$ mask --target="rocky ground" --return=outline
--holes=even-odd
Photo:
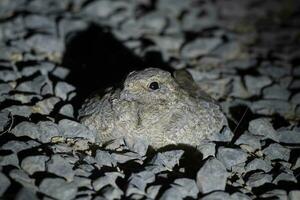
[[[300,1],[250,0],[241,1],[167,0],[45,0],[0,0],[0,195],[4,199],[202,199],[300,199],[300,123]],[[98,145],[97,135],[76,121],[78,108],[82,102],[92,91],[116,84],[131,70],[146,67],[160,67],[169,71],[185,68],[191,73],[198,85],[207,91],[220,102],[230,122],[232,131],[214,135],[194,149],[180,147],[162,149],[156,152],[141,143],[131,144],[121,139],[105,146]]]

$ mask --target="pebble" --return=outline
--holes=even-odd
[[[260,140],[262,137],[255,135],[252,134],[248,132],[244,132],[236,141],[235,144],[240,145],[244,144],[245,146],[246,144],[249,150],[250,148],[252,153],[256,151],[257,150],[261,149],[261,145]]]
[[[208,193],[215,190],[225,190],[226,182],[227,178],[229,174],[226,169],[225,167],[220,161],[213,157],[209,157],[204,164],[197,173],[197,184],[201,193]]]
[[[14,199],[19,200],[28,200],[28,199],[32,200],[36,200],[40,199],[36,196],[36,193],[32,190],[28,188],[24,187],[20,189],[17,193]]]
[[[30,190],[34,190],[36,191],[37,189],[34,183],[34,179],[30,178],[23,170],[15,169],[14,169],[9,172],[9,176],[14,180],[16,181],[25,187],[32,189]]]
[[[283,190],[279,189],[273,189],[275,190],[268,191],[265,193],[261,195],[260,194],[260,198],[271,199],[277,199],[284,200],[288,200],[287,192]]]
[[[272,100],[260,100],[256,101],[251,104],[251,110],[254,112],[258,114],[265,115],[269,115],[280,114],[281,116],[289,118],[290,117],[294,115],[295,111],[295,107],[288,102],[280,100],[274,100],[276,99]]]
[[[257,173],[253,173],[248,179],[246,183],[248,186],[252,187],[252,188],[261,186],[266,183],[270,183],[271,182],[273,178],[272,179],[272,175],[261,172],[255,172]]]
[[[17,86],[16,89],[17,91],[28,92],[39,94],[41,93],[43,87],[45,87],[45,85],[51,84],[46,76],[41,75],[39,76],[38,76],[32,80],[28,81],[26,81]],[[48,86],[51,87],[51,85]]]
[[[119,172],[108,172],[104,173],[104,176],[102,176],[92,181],[92,185],[94,189],[94,190],[98,191],[105,187],[105,186],[110,185],[114,187],[114,188],[118,188],[117,184],[116,183],[116,179],[120,177],[120,178],[124,178],[124,174],[123,174]]]
[[[7,111],[0,111],[0,132],[4,131],[7,125],[8,125],[10,121],[9,112]]]
[[[289,199],[290,200],[296,200],[300,199],[300,190],[291,190],[288,195]]]
[[[76,195],[77,189],[76,185],[73,182],[69,183],[66,181],[60,178],[47,178],[43,179],[39,186],[39,191],[53,198],[64,200],[74,199]]]
[[[279,85],[275,84],[275,85],[270,86],[263,89],[263,97],[266,99],[276,99],[283,100],[287,101],[289,98],[291,94],[292,93],[285,88]]]
[[[214,192],[213,192],[209,194],[208,194],[201,198],[203,200],[231,200],[231,198],[229,194],[225,192],[220,191],[216,191]]]
[[[68,117],[73,118],[74,118],[74,109],[72,104],[66,104],[60,108],[59,113],[60,114],[61,114]]]
[[[282,146],[282,145],[275,143],[273,144],[271,144],[262,151],[266,156],[268,158],[271,160],[277,160],[277,159],[281,160],[288,161],[290,157],[290,154],[291,150]]]
[[[300,142],[300,131],[290,130],[285,130],[281,131],[278,131],[279,139],[280,143],[293,144],[298,144],[299,146]]]
[[[251,198],[245,194],[244,194],[240,192],[236,192],[232,194],[231,193],[231,197],[230,195],[231,200],[251,200]]]
[[[62,135],[67,138],[83,138],[88,140],[93,143],[95,142],[96,138],[96,133],[90,130],[86,127],[78,122],[66,119],[61,119],[58,124],[60,128],[62,131]]]
[[[60,103],[60,99],[56,97],[51,97],[47,98],[43,100],[36,103],[32,108],[32,109],[34,113],[39,113],[43,115],[49,115],[53,110],[55,106],[59,101]]]
[[[199,38],[194,41],[190,42],[183,46],[181,54],[182,54],[183,58],[188,59],[196,58],[200,56],[206,55],[208,54],[219,45],[222,43],[222,40],[218,38]]]
[[[38,122],[37,126],[39,126],[39,134],[40,132],[39,140],[44,143],[48,143],[51,142],[52,138],[56,136],[60,136],[62,135],[62,131],[59,126],[55,123],[51,121],[42,121]]]
[[[21,166],[24,171],[30,175],[34,174],[36,172],[44,172],[46,169],[45,163],[49,158],[46,156],[40,155],[36,155],[38,156],[29,156],[25,158],[21,161]]]
[[[109,167],[115,166],[117,162],[113,157],[108,151],[97,150],[96,152],[95,159],[98,165],[103,166],[111,166]]]
[[[205,141],[202,142],[202,143],[197,146],[197,150],[201,152],[203,157],[203,159],[205,159],[210,156],[215,156],[216,148],[216,144],[211,142]]]
[[[17,167],[19,166],[19,162],[18,158],[16,154],[12,153],[13,154],[6,155],[2,155],[0,158],[0,166],[4,166],[11,165]]]
[[[0,173],[0,186],[1,184],[0,191],[0,195],[1,197],[4,193],[9,187],[11,183],[11,182],[7,176],[1,172]]]
[[[163,152],[161,153],[157,153],[154,157],[149,163],[149,164],[159,166],[161,166],[167,169],[167,170],[171,170],[176,166],[174,165],[179,165],[179,161],[181,158],[184,152],[183,150],[172,150],[170,151]]]
[[[288,182],[292,182],[297,183],[297,179],[296,178],[293,174],[286,173],[282,172],[284,173],[280,173],[272,182],[275,184],[277,184],[281,181]]]
[[[223,147],[219,147],[219,148],[217,152],[217,156],[216,156],[219,161],[221,161],[228,170],[231,170],[233,166],[238,165],[236,164],[244,163],[247,159],[248,155],[244,151],[239,149],[235,149]]]
[[[249,132],[255,135],[263,136],[264,138],[262,139],[266,139],[269,138],[277,142],[279,142],[279,138],[278,134],[271,124],[268,119],[263,118],[259,118],[254,120],[253,120],[249,122],[249,126],[248,128]]]
[[[73,180],[75,173],[75,171],[73,171],[73,166],[63,157],[59,155],[53,155],[49,161],[47,163],[47,171],[55,174],[59,176],[63,177],[68,181],[66,182],[70,182]]]
[[[256,158],[254,159],[248,163],[247,164],[245,167],[246,172],[258,170],[262,170],[267,173],[268,172],[272,170],[272,167],[271,162],[268,161],[260,158]]]
[[[245,79],[245,84],[247,89],[251,95],[260,95],[261,93],[262,88],[266,87],[266,86],[271,84],[272,82],[272,81],[269,77],[265,76],[259,76],[257,77],[249,75],[247,75],[243,78]]]
[[[75,87],[65,82],[59,81],[61,82],[58,82],[55,86],[55,90],[54,88],[55,94],[56,96],[61,98],[65,101],[68,99],[68,95],[75,90]]]

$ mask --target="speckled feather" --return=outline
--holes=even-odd
[[[160,69],[154,68],[148,68],[142,71],[135,71],[130,73],[125,80],[123,89],[110,90],[103,97],[96,95],[86,100],[79,112],[79,117],[82,123],[91,129],[95,129],[99,134],[100,138],[103,143],[121,137],[138,138],[146,141],[154,148],[159,148],[171,144],[185,144],[195,146],[202,140],[212,133],[220,131],[224,125],[227,125],[227,121],[218,104],[205,93],[199,90],[195,96],[195,86],[191,87],[191,92],[185,83],[186,80],[193,82],[193,80],[189,78],[180,77],[181,75],[185,76],[185,73],[180,73],[173,78],[170,73]],[[156,81],[160,87],[156,90],[150,89],[149,84]]]

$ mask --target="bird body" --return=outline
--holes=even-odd
[[[81,122],[98,133],[102,142],[105,142],[122,137],[138,138],[148,142],[155,149],[168,145],[175,144],[185,144],[195,146],[209,135],[215,132],[219,132],[225,124],[227,126],[227,121],[219,106],[214,101],[210,101],[207,97],[203,98],[194,95],[185,88],[180,85],[181,83],[172,77],[170,73],[160,69],[154,68],[148,68],[142,71],[134,71],[127,76],[122,89],[110,90],[103,96],[96,95],[86,101],[79,112]]]

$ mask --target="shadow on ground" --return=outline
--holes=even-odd
[[[74,102],[76,111],[84,99],[95,90],[103,90],[108,87],[113,86],[118,86],[119,84],[126,76],[130,71],[143,69],[147,67],[160,67],[170,71],[170,68],[162,60],[160,53],[153,56],[148,56],[145,58],[141,58],[136,55],[119,41],[105,28],[92,24],[85,30],[80,32],[72,33],[73,36],[68,40],[66,46],[66,51],[63,58],[63,66],[64,66],[70,69],[70,74],[67,78],[67,81],[73,84],[78,90],[78,94]]]

